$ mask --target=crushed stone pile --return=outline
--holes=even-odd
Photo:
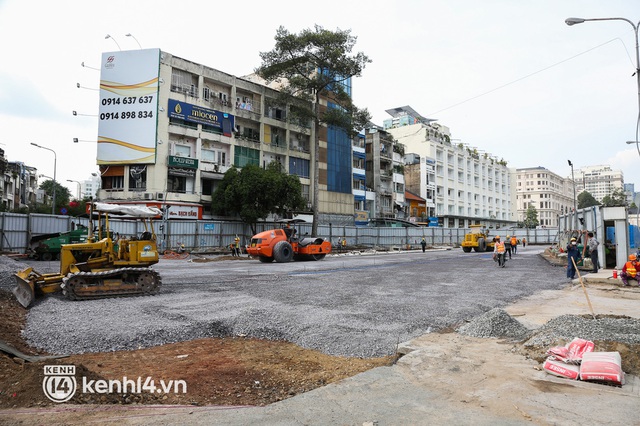
[[[610,316],[593,318],[589,316],[573,315],[563,315],[552,319],[542,326],[534,330],[529,330],[502,309],[496,308],[474,318],[469,322],[459,327],[456,331],[461,334],[473,337],[488,338],[509,338],[523,342],[523,347],[548,347],[564,344],[577,337],[587,340],[616,342],[629,345],[640,344],[640,319],[625,317],[616,317]]]
[[[526,338],[531,332],[519,322],[502,309],[495,308],[487,312],[474,318],[468,323],[459,327],[456,331],[461,334],[473,337],[488,338],[509,338],[519,340]]]
[[[18,261],[6,256],[0,256],[0,289],[11,291],[15,286],[16,281],[14,275],[17,272],[30,266],[25,263]]]
[[[594,319],[588,316],[570,315],[563,315],[552,319],[535,331],[524,343],[524,347],[547,347],[565,343],[576,337],[592,341],[610,341],[628,344],[640,344],[640,319],[625,317],[602,317]]]

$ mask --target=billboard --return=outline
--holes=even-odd
[[[168,99],[168,117],[210,126],[218,128],[226,136],[231,137],[234,126],[234,116],[230,114],[178,101],[173,99]]]
[[[130,164],[155,164],[159,82],[160,49],[143,49],[143,50],[108,52],[102,54],[101,69],[97,159],[97,165]]]

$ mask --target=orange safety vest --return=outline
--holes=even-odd
[[[503,242],[496,242],[496,249],[497,253],[501,254],[505,252],[505,246]]]
[[[631,277],[636,277],[637,271],[635,267],[634,263],[629,261],[630,262],[626,262],[625,266],[625,270],[627,274]]]
[[[511,240],[511,245],[513,246],[517,245],[517,239],[516,237],[512,237]]]

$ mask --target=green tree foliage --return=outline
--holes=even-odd
[[[581,209],[593,206],[600,205],[600,203],[587,191],[583,191],[577,196],[577,200],[578,204],[577,208]]]
[[[534,228],[538,226],[539,225],[538,214],[537,210],[534,206],[530,204],[526,211],[526,216],[524,222],[524,226],[527,228]]]
[[[54,186],[56,191],[55,210],[56,214],[59,214],[61,208],[68,206],[71,195],[69,189],[52,180],[46,180],[40,184],[39,188],[45,191],[48,197],[53,197],[53,192]],[[50,206],[49,204],[49,214],[50,212]]]
[[[329,31],[317,25],[312,29],[306,29],[297,34],[292,34],[281,26],[276,32],[274,49],[268,52],[261,52],[262,65],[254,71],[268,82],[279,83],[281,92],[278,102],[284,105],[293,105],[288,114],[289,119],[307,123],[312,121],[315,132],[314,150],[313,207],[313,217],[312,234],[317,234],[317,222],[319,191],[319,128],[323,125],[340,128],[353,137],[372,119],[367,109],[358,109],[352,102],[349,92],[345,90],[344,83],[350,78],[360,76],[365,67],[371,60],[363,53],[351,54],[357,39],[347,30]],[[341,108],[330,108],[319,105],[321,95]]]
[[[221,183],[212,195],[212,210],[215,214],[227,216],[238,216],[246,223],[250,225],[254,235],[256,231],[255,223],[260,219],[264,220],[270,214],[274,213],[282,216],[287,213],[303,209],[306,205],[306,201],[302,195],[302,187],[298,177],[286,174],[280,164],[272,161],[265,170],[255,165],[247,165],[240,171],[234,166],[226,172]]]
[[[627,198],[625,193],[622,188],[616,188],[611,194],[604,197],[602,201],[602,205],[608,207],[627,206]]]

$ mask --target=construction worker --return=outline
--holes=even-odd
[[[426,249],[426,241],[424,237],[423,237],[420,244],[421,244],[422,248],[422,252],[424,253]]]
[[[622,269],[621,276],[623,286],[631,286],[628,282],[629,278],[635,280],[640,287],[640,281],[638,275],[638,269],[637,258],[635,254],[631,254],[628,258],[628,262],[626,262]]]
[[[510,241],[511,243],[512,250],[514,255],[517,253],[518,240],[516,236],[514,236],[516,235],[512,236]],[[509,238],[508,236],[507,238]]]
[[[236,233],[234,240],[234,247],[235,255],[238,257],[240,257],[241,252],[240,251],[240,239]]]
[[[498,267],[505,267],[505,261],[506,263],[505,254],[505,246],[504,242],[501,241],[500,236],[496,236],[495,238],[494,253],[494,258],[498,263]]]
[[[504,242],[505,250],[505,260],[506,258],[506,254],[508,254],[510,260],[512,257],[512,247],[511,238],[508,234]]]
[[[576,267],[580,257],[580,253],[577,247],[577,243],[576,238],[571,238],[570,243],[566,246],[567,258],[567,278],[571,279],[571,280],[575,279]]]

